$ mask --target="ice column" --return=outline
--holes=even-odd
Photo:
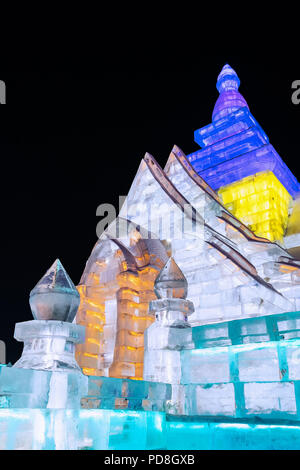
[[[192,340],[192,329],[187,321],[187,316],[194,311],[193,303],[186,300],[187,292],[187,282],[183,274],[172,257],[168,261],[156,279],[154,289],[158,299],[150,302],[149,307],[149,311],[155,314],[155,321],[150,327],[146,329],[144,341],[145,345],[144,364],[144,380],[176,384],[180,383],[181,374],[180,353],[180,349],[192,349],[194,346]]]
[[[30,304],[34,320],[16,324],[14,336],[18,341],[24,341],[24,347],[22,356],[13,366],[17,368],[46,370],[51,371],[81,371],[75,359],[75,344],[84,342],[84,327],[73,323],[80,301],[79,293],[58,258],[30,293]]]

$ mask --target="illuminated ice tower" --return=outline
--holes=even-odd
[[[189,160],[199,175],[219,194],[228,210],[229,210],[259,236],[267,238],[272,241],[282,241],[287,226],[289,211],[292,202],[299,190],[299,183],[270,143],[268,137],[249,111],[248,104],[239,91],[240,81],[236,73],[227,63],[219,75],[217,81],[217,88],[220,94],[213,109],[212,123],[195,131],[194,138],[201,149],[189,155]]]

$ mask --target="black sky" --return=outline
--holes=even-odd
[[[22,345],[13,340],[14,322],[32,319],[28,302],[29,292],[58,256],[76,285],[79,281],[86,261],[96,241],[96,207],[103,202],[117,204],[119,195],[126,195],[145,151],[150,152],[163,167],[173,146],[177,144],[187,154],[199,148],[193,141],[193,131],[211,122],[211,115],[218,93],[215,87],[217,76],[225,63],[229,63],[237,72],[241,81],[240,91],[247,101],[252,113],[268,135],[272,144],[300,181],[299,159],[300,151],[299,131],[300,107],[291,103],[292,82],[300,78],[299,61],[295,58],[262,57],[249,58],[242,56],[200,56],[194,60],[178,63],[137,62],[133,68],[126,65],[99,63],[97,73],[81,70],[80,74],[17,72],[1,69],[0,79],[7,81],[7,105],[0,107],[0,133],[2,233],[1,255],[0,338],[7,343],[7,361],[15,362],[21,354]]]

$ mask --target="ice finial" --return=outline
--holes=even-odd
[[[72,322],[74,319],[79,305],[80,299],[79,293],[61,263],[59,259],[57,259],[30,293],[30,305],[32,310],[33,316],[36,320],[56,320],[68,322]]]
[[[220,94],[220,95],[215,105],[212,117],[213,121],[223,118],[242,107],[248,107],[247,103],[243,96],[239,93],[238,88],[239,90],[240,81],[238,76],[234,69],[232,69],[227,63],[222,69],[218,77],[216,86]]]
[[[171,256],[159,274],[155,281],[154,290],[158,298],[178,298],[185,299],[187,295],[187,281],[185,277],[180,269],[172,257]]]
[[[240,81],[237,74],[236,74],[235,70],[230,67],[227,63],[222,69],[218,77],[216,87],[220,94],[224,91],[234,90],[238,90],[240,83]]]

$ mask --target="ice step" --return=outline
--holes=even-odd
[[[196,348],[201,348],[225,346],[243,344],[270,341],[276,341],[299,338],[300,336],[300,311],[251,318],[241,319],[218,323],[214,323],[195,327],[192,328],[192,337]]]
[[[300,339],[272,341],[255,343],[187,350],[181,351],[181,384],[201,383],[204,384],[234,382],[275,382],[279,381],[286,382],[290,380],[300,380]]]

